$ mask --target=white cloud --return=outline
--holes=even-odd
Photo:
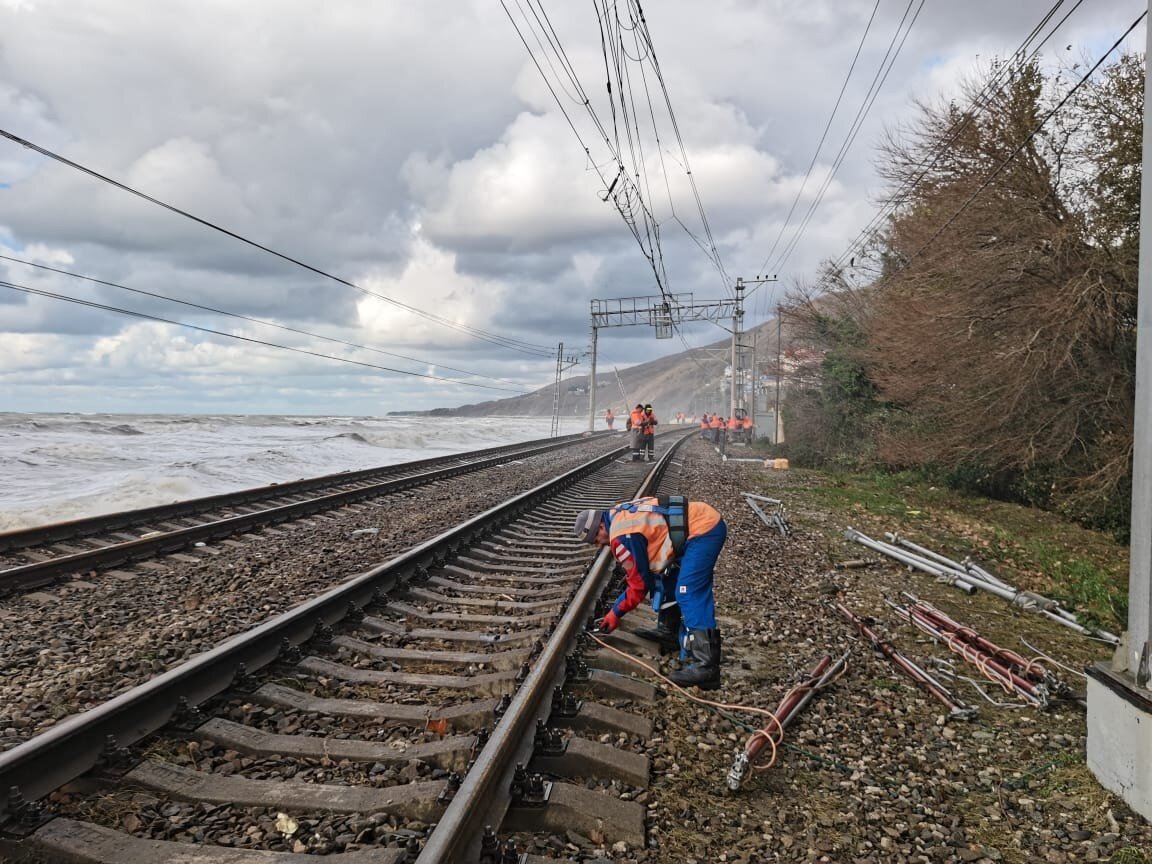
[[[616,172],[603,139],[580,104],[585,94],[622,152],[642,143],[649,174],[645,191],[660,228],[672,289],[707,297],[719,292],[717,272],[673,218],[672,210],[699,239],[704,234],[680,152],[682,138],[709,223],[731,276],[756,274],[798,191],[873,5],[869,0],[719,0],[706,8],[689,0],[672,0],[645,10],[679,128],[666,120],[661,81],[635,78],[638,116],[657,111],[661,140],[631,141],[608,107],[598,21],[585,4],[544,4],[584,89],[557,87],[563,114],[502,10],[485,0],[388,3],[354,0],[322,7],[300,0],[130,2],[126,0],[0,0],[0,126],[299,260],[436,314],[536,343],[578,345],[586,339],[588,299],[655,292],[651,270],[614,206],[599,199]],[[14,255],[138,288],[421,357],[419,369],[457,366],[540,386],[552,376],[549,362],[507,351],[436,325],[158,208],[0,139],[0,240]],[[293,354],[3,290],[0,295],[0,404],[18,409],[285,410],[336,401],[365,413],[387,410],[386,397],[412,408],[486,397]],[[1009,56],[1045,10],[1037,5],[974,0],[966,4],[926,4],[879,99],[780,276],[809,276],[822,258],[837,255],[871,217],[878,191],[870,147],[883,127],[909,115],[914,97],[932,100],[996,57]],[[64,294],[290,344],[309,344],[305,338],[0,261],[3,278]],[[903,11],[883,4],[783,242],[787,242],[823,180]],[[1099,50],[1126,27],[1134,12],[1119,0],[1102,0],[1074,14],[1049,47]],[[637,334],[606,343],[623,364],[682,347]],[[371,353],[316,342],[315,349],[396,364]]]

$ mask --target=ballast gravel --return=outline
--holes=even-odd
[[[1152,860],[1152,829],[1120,801],[1094,784],[1084,764],[1085,720],[1082,708],[1069,700],[1037,712],[983,682],[992,704],[966,682],[952,687],[980,713],[974,721],[955,722],[826,607],[834,599],[875,621],[875,628],[918,663],[949,659],[949,651],[896,619],[883,602],[911,590],[1003,646],[1019,650],[1021,636],[1075,671],[1107,654],[1098,646],[986,596],[967,597],[842,540],[843,522],[803,503],[803,489],[826,480],[804,472],[767,470],[753,463],[721,462],[710,446],[694,439],[682,449],[673,472],[675,490],[718,507],[731,530],[716,575],[717,608],[724,639],[723,687],[705,696],[729,707],[716,709],[670,694],[645,711],[655,720],[654,735],[638,746],[652,758],[651,788],[603,790],[647,806],[649,838],[644,849],[572,832],[522,839],[520,851],[579,861],[757,864],[764,862],[1138,862]],[[94,703],[432,534],[430,505],[446,520],[478,512],[516,488],[527,488],[559,468],[560,456],[517,467],[515,483],[500,469],[456,482],[432,505],[424,492],[405,502],[389,499],[385,519],[366,508],[312,520],[313,524],[224,545],[195,564],[169,565],[147,588],[104,574],[89,587],[62,591],[58,606],[9,600],[0,609],[39,617],[12,636],[8,616],[0,666],[6,719],[0,732],[12,744],[51,723],[59,712]],[[208,826],[192,806],[142,796],[122,802],[107,801],[110,820],[132,818],[123,828],[144,836],[323,854],[405,836],[416,842],[429,826],[394,823],[371,814],[314,818],[289,837],[271,811],[221,805]],[[824,656],[848,653],[848,671],[793,721],[771,767],[753,772],[734,793],[725,778],[748,736],[768,721],[740,707],[770,708]],[[279,772],[285,767],[208,747],[158,755],[223,773]],[[787,501],[793,533],[789,538],[764,525],[744,503],[743,490]],[[292,772],[317,779],[348,779],[344,767],[298,760]],[[266,729],[291,729],[292,713],[259,710]],[[378,525],[381,533],[368,541],[350,531]],[[1083,680],[1061,671],[1073,690],[1083,691]],[[865,558],[869,566],[847,569],[836,564]],[[185,638],[198,647],[163,653]],[[979,673],[957,661],[957,671],[978,679]]]
[[[433,537],[447,528],[627,442],[624,436],[612,436],[440,482],[150,561],[123,572],[93,573],[37,593],[0,598],[0,751],[9,749],[68,716],[93,707],[225,640]]]

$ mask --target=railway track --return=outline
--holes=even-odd
[[[576,434],[388,466],[307,479],[129,511],[0,533],[0,595],[41,587],[80,573],[122,566],[246,532],[403,491],[586,442],[588,435]]]
[[[591,651],[582,635],[612,574],[610,558],[574,541],[568,533],[576,511],[655,491],[671,460],[673,446],[655,466],[622,461],[623,449],[609,453],[466,522],[86,713],[0,755],[0,784],[11,793],[0,801],[0,855],[15,861],[235,863],[303,861],[306,854],[336,854],[341,862],[493,862],[537,860],[528,850],[575,859],[584,843],[618,851],[645,845],[645,807],[635,799],[647,785],[648,767],[644,746],[655,688],[619,672],[632,671]],[[622,633],[619,642],[644,653],[644,643]]]

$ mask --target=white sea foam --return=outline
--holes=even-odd
[[[0,413],[0,531],[204,496],[237,489],[460,452],[549,436],[550,418],[331,417],[29,414]],[[582,431],[580,418],[565,418],[562,434]]]

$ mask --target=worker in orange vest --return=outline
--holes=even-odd
[[[635,408],[631,411],[626,427],[630,434],[630,444],[632,451],[632,461],[640,461],[642,457],[641,452],[643,429],[644,415],[644,407],[642,403],[638,403]]]
[[[702,414],[699,426],[701,439],[707,440],[708,436],[709,424],[710,419],[708,414],[706,412]]]
[[[607,509],[582,510],[577,516],[572,534],[586,543],[609,547],[626,578],[625,590],[596,625],[599,632],[610,633],[617,629],[620,618],[650,596],[652,608],[658,613],[657,628],[635,631],[636,635],[664,644],[679,644],[683,659],[692,661],[669,678],[680,687],[696,686],[705,691],[720,688],[721,634],[717,625],[713,587],[715,565],[726,540],[727,527],[719,512],[708,504],[676,495],[670,495],[623,502]]]
[[[659,424],[651,404],[644,405],[644,412],[642,422],[642,430],[641,449],[646,452],[647,461],[655,461],[654,452],[654,436],[655,426]]]
[[[711,434],[710,440],[714,443],[720,443],[721,436],[724,425],[724,421],[718,414],[714,414],[709,422],[709,426]]]

